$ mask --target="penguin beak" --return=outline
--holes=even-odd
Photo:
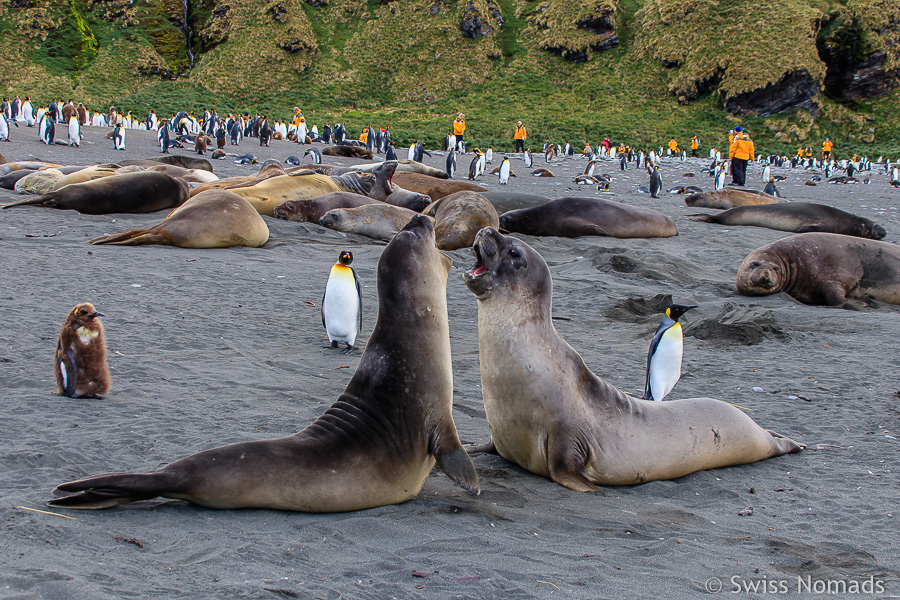
[[[95,311],[87,317],[92,318],[101,317],[106,316],[102,313],[100,313]]]

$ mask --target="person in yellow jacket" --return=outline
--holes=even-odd
[[[804,152],[805,156],[805,157],[810,158],[812,157],[813,153],[811,145],[807,145]]]
[[[363,128],[359,140],[361,142],[364,144],[367,142],[368,134],[368,128]]]
[[[301,123],[305,123],[305,118],[299,108],[300,107],[294,107],[293,112],[293,116],[292,123],[294,127],[298,127]]]
[[[692,135],[690,142],[691,154],[692,157],[699,157],[698,153],[700,142],[699,144],[699,139],[697,135]]]
[[[452,125],[452,131],[457,143],[457,148],[460,148],[460,143],[464,141],[464,135],[466,126],[464,118],[466,116],[462,113],[458,113],[457,117],[454,121]]]
[[[527,138],[527,132],[521,120],[516,123],[514,135],[515,147],[515,152],[524,152],[524,143]]]
[[[732,185],[743,187],[746,182],[746,171],[747,163],[755,158],[755,150],[754,145],[748,134],[741,130],[741,126],[736,126],[734,132],[734,136],[729,153],[729,157],[732,161]]]
[[[804,154],[804,149],[802,146],[797,148],[797,156],[798,158],[802,158]]]
[[[679,150],[678,149],[678,144],[675,138],[673,138],[669,141],[668,146],[672,155],[677,154]]]
[[[829,159],[831,156],[831,152],[833,144],[827,136],[823,144],[822,151],[822,155],[823,159]]]

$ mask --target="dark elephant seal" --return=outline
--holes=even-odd
[[[808,304],[821,304],[833,306],[857,306],[850,299],[866,300],[870,299],[892,304],[900,304],[900,246],[889,243],[830,233],[804,233],[783,238],[753,251],[744,260],[738,271],[736,281],[737,291],[743,295],[754,296],[785,292],[799,301]]]
[[[146,245],[151,244],[168,245],[186,248],[219,248],[237,246],[260,247],[268,240],[269,230],[261,216],[246,200],[228,190],[211,190],[190,198],[183,204],[174,210],[159,224],[150,228],[140,228],[117,234],[98,237],[92,240],[92,244],[131,245]]]
[[[431,198],[427,195],[414,192],[405,189],[397,185],[392,185],[391,192],[383,201],[390,204],[412,210],[415,212],[421,212],[431,204]]]
[[[333,209],[325,213],[319,221],[321,225],[337,231],[361,235],[378,240],[389,240],[407,224],[412,218],[418,214],[410,210],[381,202],[347,209]]]
[[[136,213],[146,213],[181,206],[188,198],[188,186],[186,182],[156,171],[143,171],[135,173],[120,174],[82,183],[72,184],[46,194],[4,205],[3,209],[25,205],[38,205],[61,209],[73,209],[85,214]]]
[[[492,203],[497,211],[498,215],[514,210],[525,208],[529,208],[540,205],[549,201],[549,197],[538,195],[514,192],[498,191],[492,191],[490,192],[482,192],[482,195]]]
[[[460,443],[452,416],[453,381],[446,292],[450,260],[435,248],[431,219],[418,215],[385,247],[378,264],[378,318],[358,367],[344,393],[320,418],[298,433],[278,439],[231,444],[189,456],[145,474],[126,473],[102,475],[58,485],[56,494],[68,494],[47,503],[56,508],[98,509],[159,496],[186,500],[202,506],[221,509],[260,508],[314,512],[352,511],[408,501],[417,495],[436,462],[449,477],[474,494],[479,492],[478,475]]]
[[[803,449],[799,443],[764,430],[741,410],[723,401],[706,398],[656,402],[628,396],[592,373],[579,355],[555,330],[551,315],[552,281],[548,266],[540,254],[525,243],[489,228],[479,232],[474,245],[477,264],[463,275],[466,284],[478,300],[479,353],[484,404],[492,442],[483,450],[494,450],[508,460],[576,491],[594,491],[596,485],[626,485],[677,478],[699,470],[748,463]]]
[[[507,212],[500,216],[500,228],[513,233],[541,236],[576,237],[585,236],[606,236],[620,238],[672,237],[679,233],[673,220],[658,211],[597,198],[566,197],[550,201],[535,207]]]
[[[478,232],[485,227],[499,227],[499,218],[495,208],[484,196],[476,192],[466,191],[460,191],[445,197],[430,205],[424,213],[435,218],[435,235],[437,246],[440,250],[450,251],[462,248],[471,247]]]
[[[405,159],[397,159],[396,161],[398,164],[396,171],[399,172],[418,173],[441,179],[448,179],[449,175],[445,171],[429,166],[417,161]],[[367,171],[377,166],[377,164],[369,163],[362,165],[353,165],[349,169]]]
[[[443,179],[424,174],[408,172],[396,172],[393,177],[392,182],[404,189],[429,196],[433,202],[458,191],[465,191],[486,192],[488,188],[466,181]]]
[[[370,159],[374,156],[371,151],[361,147],[341,145],[342,146],[333,146],[324,148],[320,151],[322,155],[331,156],[336,156],[356,158],[365,158]]]
[[[7,174],[0,177],[0,189],[14,190],[16,184],[19,180],[37,171],[30,169],[20,169],[18,170],[12,171]]]
[[[119,165],[126,166],[130,165],[153,166],[161,163],[181,167],[186,169],[199,170],[204,170],[213,173],[213,167],[209,160],[180,155],[169,155],[163,157],[148,159],[130,159],[117,161]]]
[[[685,198],[685,204],[690,207],[702,207],[718,209],[728,209],[740,206],[772,204],[777,203],[777,199],[770,195],[747,191],[728,188],[724,189],[691,194]]]
[[[277,206],[273,209],[273,217],[291,221],[319,223],[320,219],[329,211],[338,208],[355,208],[363,205],[380,203],[380,201],[369,197],[349,192],[332,192],[314,198],[288,201]]]
[[[798,233],[821,232],[835,233],[878,240],[883,239],[886,234],[884,228],[870,220],[827,205],[799,202],[791,202],[766,205],[757,205],[736,207],[714,215],[694,215],[698,220],[732,226],[755,226],[778,230]]]

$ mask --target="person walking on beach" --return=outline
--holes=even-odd
[[[692,135],[690,142],[691,153],[691,157],[699,157],[698,153],[700,142],[699,144],[699,139],[697,135]]]
[[[515,152],[524,152],[524,143],[527,138],[527,134],[526,129],[520,119],[516,124],[514,136],[515,144]]]
[[[831,151],[833,144],[827,136],[824,142],[823,141],[822,154],[823,160],[828,160],[831,156]]]
[[[746,131],[742,131],[741,126],[736,126],[734,130],[734,137],[730,148],[729,155],[732,161],[732,185],[743,187],[746,181],[746,171],[747,163],[755,158],[755,150],[754,145]]]
[[[463,113],[459,113],[452,125],[452,132],[455,137],[456,143],[458,149],[464,149],[464,139],[464,135],[466,127]],[[459,150],[463,152],[465,150]]]
[[[670,155],[674,155],[678,154],[679,150],[678,147],[678,143],[674,137],[669,141],[668,146]]]

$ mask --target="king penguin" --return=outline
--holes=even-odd
[[[322,159],[320,151],[316,147],[311,147],[304,152],[304,157],[311,156],[311,160],[313,164],[322,164]]]
[[[524,153],[524,158],[525,166],[530,169],[533,165],[533,159],[530,150],[526,149]]]
[[[488,147],[487,152],[486,150],[485,155],[486,163],[488,164],[492,164],[493,160],[493,152],[491,147]]]
[[[117,150],[125,150],[125,129],[121,123],[120,123],[115,126],[113,133],[114,148]]]
[[[767,163],[763,170],[762,176],[762,180],[764,183],[768,183],[770,181],[771,177],[771,172],[770,167]]]
[[[168,126],[168,120],[165,119],[160,122],[158,130],[158,143],[161,149],[161,153],[168,153],[169,144],[170,142]]]
[[[80,147],[81,136],[80,129],[80,122],[77,115],[73,115],[69,118],[68,127],[69,146],[73,146]]]
[[[356,337],[362,325],[362,299],[359,279],[354,269],[349,266],[353,260],[353,254],[348,251],[342,251],[339,256],[338,261],[332,268],[327,282],[322,304],[322,320],[327,332],[330,342],[330,346],[322,346],[328,348],[338,348],[338,342],[345,342],[348,347],[340,352],[346,354],[352,352]]]
[[[0,112],[0,141],[9,141],[9,127],[8,122],[5,116]]]
[[[397,160],[397,156],[393,144],[388,143],[385,153],[385,161]]]
[[[656,331],[650,345],[647,362],[644,400],[662,401],[665,396],[672,390],[680,378],[683,352],[683,337],[682,328],[678,320],[684,313],[697,307],[672,304],[666,310],[662,321]]]
[[[455,148],[451,148],[447,156],[445,168],[446,168],[446,172],[449,178],[452,179],[456,170],[457,166],[456,156],[456,152]]]
[[[96,397],[109,391],[111,381],[106,356],[106,347],[103,327],[97,317],[103,316],[89,303],[83,303],[74,307],[69,313],[59,335],[55,358],[55,375],[58,387],[58,394],[70,397]]]
[[[662,179],[658,169],[655,165],[650,172],[650,178],[649,187],[651,198],[659,198],[658,194],[662,187]]]
[[[510,162],[508,157],[504,157],[503,161],[500,167],[499,176],[499,185],[507,185],[510,175]]]

